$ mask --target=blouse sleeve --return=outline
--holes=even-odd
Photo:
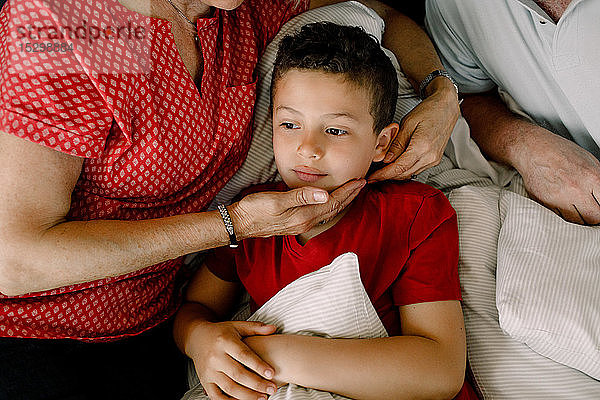
[[[66,40],[55,40],[46,42],[58,44],[51,47],[39,47],[42,42],[40,31],[34,31],[32,27],[46,27],[46,35],[49,31],[47,27],[53,22],[50,13],[35,2],[19,0],[11,0],[5,4],[0,14],[0,130],[65,153],[86,158],[98,157],[103,152],[113,119],[112,112],[107,108],[103,98],[80,64]]]
[[[394,302],[397,306],[426,302],[461,299],[460,286],[458,275],[458,252],[459,246],[457,221],[455,212],[444,195],[440,191],[438,194],[424,198],[410,227],[409,240],[409,247],[410,255],[400,275],[392,287],[392,291]]]

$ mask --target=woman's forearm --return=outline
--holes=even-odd
[[[11,244],[12,250],[6,251],[2,259],[2,286],[0,292],[9,295],[15,295],[44,290],[125,274],[196,251],[224,245],[230,241],[218,212],[204,212],[143,221],[114,221],[108,220],[64,222],[43,230],[25,232]]]
[[[263,359],[275,368],[277,381],[331,392],[358,399],[373,399],[392,398],[396,399],[441,398],[452,398],[461,388],[464,379],[465,357],[459,357],[436,341],[422,337],[412,336],[400,336],[376,339],[331,339],[294,335],[274,335],[265,337],[254,337],[246,338],[246,343]]]

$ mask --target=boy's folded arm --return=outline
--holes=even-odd
[[[174,339],[180,350],[192,359],[199,378],[209,397],[220,396],[222,392],[235,398],[258,398],[275,392],[276,386],[269,380],[274,372],[272,368],[243,343],[242,339],[247,336],[256,335],[270,335],[275,331],[275,327],[258,322],[236,321],[223,321],[235,303],[240,283],[224,281],[212,273],[204,264],[193,278],[187,290],[186,301],[176,315],[173,331]]]
[[[264,360],[276,369],[275,382],[292,383],[302,386],[331,392],[357,399],[371,399],[392,398],[396,399],[441,398],[453,398],[461,389],[464,379],[466,352],[464,325],[459,301],[442,301],[409,305],[400,307],[403,336],[372,339],[332,339],[295,335],[276,335],[265,337],[252,336],[245,339],[246,343]]]

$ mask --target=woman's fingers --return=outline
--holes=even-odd
[[[334,217],[349,205],[360,192],[367,182],[363,179],[355,180],[348,182],[337,189],[330,194],[330,198],[328,202],[320,207],[320,215],[318,215],[318,222],[326,221]]]
[[[281,202],[282,207],[286,209],[305,206],[305,205],[328,204],[348,204],[356,193],[355,192],[363,187],[365,182],[365,181],[361,179],[359,180],[352,180],[343,185],[330,194],[328,194],[325,190],[311,187],[305,187],[292,190],[286,193],[287,195]]]
[[[286,209],[308,205],[319,204],[326,203],[329,199],[328,191],[321,189],[310,187],[303,187],[286,192],[282,199],[280,199],[280,206],[284,209]]]
[[[291,190],[287,192],[268,192],[251,194],[229,207],[238,240],[250,237],[267,237],[275,235],[288,235],[306,232],[321,221],[330,219],[346,207],[356,196],[367,182],[363,179],[356,179],[348,182],[329,194],[325,190],[311,187],[307,187]]]

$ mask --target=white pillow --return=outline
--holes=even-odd
[[[276,325],[280,334],[299,334],[332,338],[371,338],[388,337],[387,332],[368,296],[361,280],[358,256],[350,252],[337,257],[330,264],[297,279],[282,289],[251,316],[248,320]],[[269,397],[270,400],[343,400],[348,398],[335,394],[290,384],[279,388],[275,394]],[[194,384],[181,400],[209,400],[198,380],[195,376],[191,382]]]
[[[553,360],[581,371],[600,381],[600,227],[587,227],[566,222],[549,210],[530,199],[505,191],[500,198],[500,210],[503,221],[498,240],[496,300],[501,328],[513,338],[525,344],[538,353]]]

